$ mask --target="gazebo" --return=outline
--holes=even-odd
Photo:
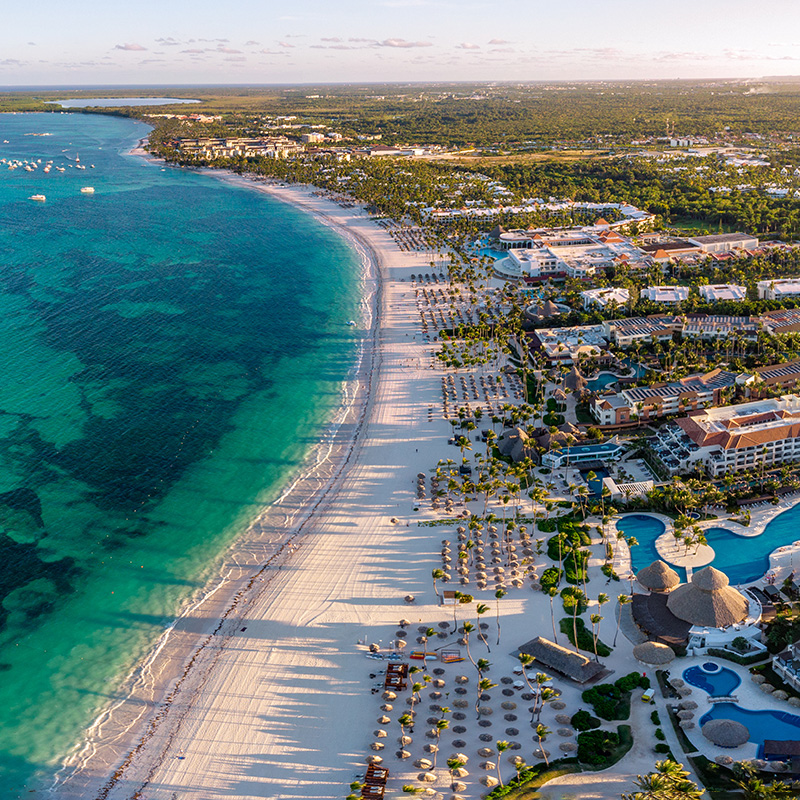
[[[670,663],[675,657],[674,651],[667,645],[656,642],[649,641],[636,645],[633,649],[633,654],[634,658],[644,664],[652,666],[662,666]]]
[[[742,594],[728,585],[730,580],[724,573],[709,566],[693,574],[691,583],[678,586],[669,596],[666,607],[677,617],[698,627],[713,628],[722,628],[742,622],[748,617],[749,604]]]
[[[738,747],[748,741],[749,737],[749,732],[746,726],[733,720],[725,719],[713,719],[702,726],[701,730],[703,735],[712,743],[720,747],[733,748]]]
[[[648,566],[642,569],[637,573],[636,577],[638,581],[642,586],[650,591],[662,593],[668,593],[680,585],[680,579],[677,573],[663,561],[659,560],[655,560]]]

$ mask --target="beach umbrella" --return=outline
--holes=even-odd
[[[678,723],[680,727],[685,730],[693,729],[695,727],[695,723],[690,720],[682,720]]]
[[[694,718],[694,713],[689,710],[680,710],[677,715],[680,720],[689,720]]]
[[[466,790],[467,786],[465,783],[458,781],[454,781],[451,785],[451,789],[456,792],[458,792]]]
[[[763,684],[766,680],[765,676],[758,674],[754,674],[750,676],[752,682],[758,685]]]
[[[670,678],[669,683],[676,689],[684,686],[685,682],[679,677]]]
[[[563,752],[574,752],[577,748],[577,744],[570,742],[563,742],[559,744],[559,749]]]
[[[425,752],[430,753],[436,753],[439,749],[438,745],[432,743],[428,743],[423,748]]]
[[[517,708],[517,704],[515,702],[509,701],[503,701],[505,702],[501,703],[501,708],[505,709],[506,710],[513,710]]]
[[[561,700],[550,703],[551,708],[554,710],[561,710],[565,708],[566,704],[562,701],[559,701]]]
[[[431,772],[424,772],[419,774],[418,780],[422,782],[434,782],[436,779],[436,775]]]
[[[398,737],[398,743],[402,746],[408,745],[412,743],[412,741],[413,741],[411,737],[406,735],[405,735]]]
[[[496,769],[496,763],[492,761],[484,761],[479,764],[480,768],[487,771]]]
[[[381,729],[376,729],[373,733],[376,738],[386,738],[388,734],[385,730]]]
[[[396,757],[400,759],[406,759],[410,757],[411,753],[406,750],[402,749],[396,752]]]
[[[480,778],[480,782],[484,785],[488,787],[495,787],[498,783],[498,779],[490,775],[485,775]]]
[[[469,683],[469,679],[467,676],[463,675],[458,675],[456,678],[456,682],[460,684],[465,684]]]
[[[772,692],[772,697],[779,700],[787,700],[788,696],[787,692],[781,689]]]
[[[574,736],[574,730],[570,728],[559,728],[557,731],[558,735],[565,738]]]
[[[685,701],[681,701],[678,707],[682,710],[693,710],[698,708],[698,704],[692,700]]]
[[[486,706],[482,706],[478,708],[478,712],[480,716],[489,716],[493,714],[493,708]]]
[[[685,686],[681,686],[677,691],[680,697],[684,697],[688,696],[692,694],[692,688]]]
[[[420,769],[427,770],[432,767],[432,761],[426,758],[421,758],[414,761],[414,766]]]
[[[380,707],[382,711],[388,712],[393,710],[393,705],[388,703],[385,703]]]
[[[571,723],[571,716],[564,714],[557,714],[555,717],[555,721],[563,725]]]
[[[465,753],[461,752],[454,754],[453,758],[457,760],[462,764],[468,763],[469,757]]]
[[[406,627],[411,624],[409,620],[405,619],[401,619],[399,623],[400,628],[401,627]]]
[[[382,697],[386,700],[396,700],[397,698],[397,694],[389,690],[385,690],[387,691],[384,691]]]
[[[492,757],[496,752],[491,748],[487,747],[483,747],[478,750],[478,755],[484,758]]]
[[[371,755],[366,757],[365,762],[368,764],[379,764],[383,761],[382,757],[375,755]]]
[[[760,684],[760,689],[763,693],[767,694],[771,694],[775,691],[775,687],[768,683]]]
[[[371,749],[377,751],[383,750],[385,746],[383,743],[379,742],[373,742],[371,745]]]
[[[546,750],[540,749],[542,748],[538,748],[533,751],[533,756],[539,759],[543,759],[550,756],[550,752]]]
[[[729,766],[733,764],[735,760],[731,756],[725,755],[717,755],[714,760],[718,764],[724,766]]]
[[[385,715],[380,716],[377,721],[381,724],[388,724],[391,722],[391,718]]]
[[[469,773],[467,769],[463,767],[460,767],[452,771],[453,775],[458,778],[462,778],[467,777]]]

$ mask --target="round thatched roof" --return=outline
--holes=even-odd
[[[670,663],[676,657],[673,651],[669,646],[656,642],[644,642],[634,647],[633,652],[634,658],[643,663],[656,666]]]
[[[748,729],[742,724],[733,720],[725,719],[714,719],[702,726],[702,732],[705,737],[714,744],[721,747],[737,747],[748,741],[749,735]]]
[[[647,589],[654,592],[669,592],[676,588],[680,583],[680,579],[677,573],[664,562],[660,560],[656,560],[647,567],[640,570],[636,576],[640,584]]]
[[[585,377],[581,373],[577,366],[573,366],[572,370],[565,376],[564,383],[565,387],[575,392],[580,392],[586,387],[587,381]]]
[[[667,601],[667,607],[675,616],[696,626],[720,628],[743,621],[748,615],[748,602],[740,593],[728,585],[728,578],[723,573],[709,566],[695,573],[691,583],[679,586],[670,595]]]

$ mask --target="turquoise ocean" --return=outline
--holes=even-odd
[[[139,122],[96,114],[0,114],[0,225],[0,781],[3,797],[17,797],[50,778],[137,661],[144,656],[177,611],[218,570],[224,550],[299,467],[339,404],[341,388],[357,357],[356,332],[345,323],[359,314],[360,270],[358,255],[335,233],[302,212],[249,189],[233,187],[211,177],[150,163],[127,153],[149,129]],[[45,203],[27,199],[34,194],[46,195]]]

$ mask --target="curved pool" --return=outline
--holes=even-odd
[[[762,750],[765,739],[784,741],[791,741],[800,739],[800,717],[783,711],[773,710],[762,710],[756,711],[742,708],[734,703],[718,703],[699,720],[700,729],[706,723],[713,719],[730,719],[745,725],[749,732],[749,740],[759,746],[758,756],[762,756]]]
[[[711,661],[711,668],[706,668],[706,665],[689,667],[683,673],[683,677],[686,683],[706,691],[711,697],[726,697],[731,695],[741,682],[740,675],[725,667],[720,667]]]
[[[716,551],[712,565],[726,574],[732,585],[744,585],[760,579],[769,569],[769,555],[778,548],[792,543],[800,537],[800,502],[772,519],[759,536],[743,536],[721,527],[706,528],[705,534],[708,544]],[[642,514],[626,514],[617,521],[617,529],[623,531],[626,537],[635,536],[639,544],[630,551],[634,573],[660,558],[655,546],[655,540],[667,529],[658,518]],[[685,570],[674,566],[682,581],[686,580]]]

